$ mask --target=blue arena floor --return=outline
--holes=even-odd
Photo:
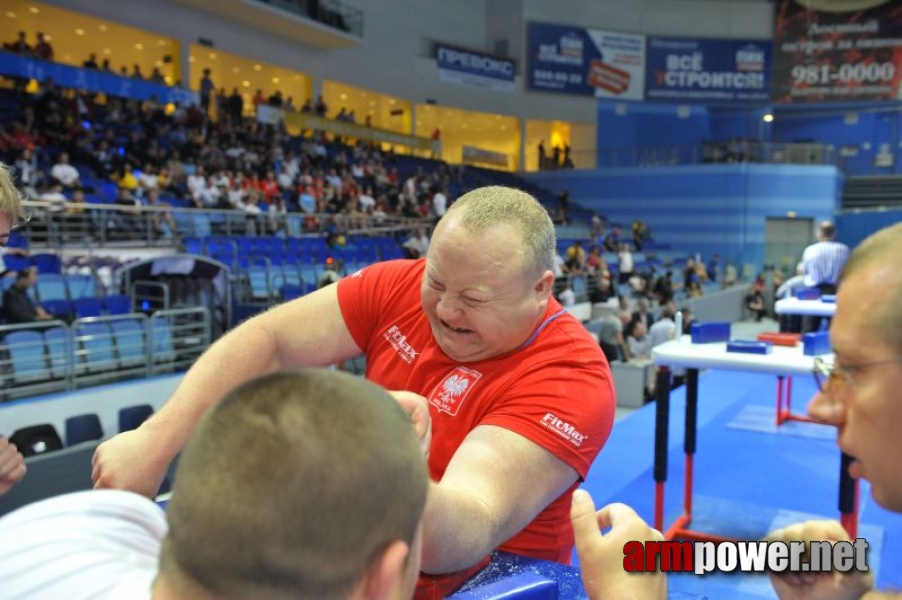
[[[774,422],[776,383],[775,376],[726,371],[710,371],[700,374],[697,451],[695,456],[693,529],[751,540],[759,539],[773,529],[810,518],[838,518],[839,451],[835,444],[835,430],[826,426],[791,422],[777,428]],[[654,492],[652,469],[655,404],[651,404],[616,422],[610,439],[583,484],[599,506],[612,502],[622,502],[633,506],[650,524],[653,520]],[[876,574],[879,589],[902,589],[902,517],[883,510],[872,500],[867,482],[861,482],[859,535],[869,541],[869,564]],[[703,595],[713,599],[756,599],[776,597],[766,577],[736,574],[670,575],[670,591]],[[668,477],[665,506],[665,528],[682,512],[684,463],[683,442],[685,407],[685,388],[672,392],[670,413]],[[802,413],[816,388],[812,378],[795,378],[793,382],[793,412]]]

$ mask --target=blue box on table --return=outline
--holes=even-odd
[[[757,354],[770,354],[772,350],[773,346],[772,342],[752,340],[744,340],[736,339],[728,342],[727,347],[727,352]]]
[[[728,322],[711,322],[707,323],[693,323],[690,327],[691,343],[711,343],[729,341],[731,333],[731,324]]]
[[[830,303],[835,304],[836,302],[836,295],[834,294],[826,294],[821,296],[821,301],[825,303]]]
[[[831,348],[829,332],[825,331],[818,331],[820,332],[806,333],[803,337],[803,351],[804,355],[813,356],[824,354],[831,352]]]

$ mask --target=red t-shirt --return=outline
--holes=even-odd
[[[429,399],[433,433],[428,465],[433,480],[440,481],[450,460],[469,432],[481,424],[506,428],[545,448],[584,478],[611,431],[615,402],[613,379],[601,349],[585,328],[552,298],[542,324],[522,348],[505,356],[462,364],[446,356],[436,343],[421,304],[420,289],[426,259],[389,261],[373,265],[340,281],[338,289],[339,304],[346,324],[356,343],[366,354],[366,377],[390,390],[408,390],[422,395]],[[526,528],[503,544],[499,549],[541,559],[568,563],[574,542],[569,520],[570,497],[573,487],[543,510]]]

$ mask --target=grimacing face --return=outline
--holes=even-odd
[[[507,354],[520,346],[536,328],[547,307],[554,275],[548,270],[539,278],[532,280],[524,274],[522,245],[519,232],[510,225],[498,225],[476,236],[460,226],[457,216],[451,215],[440,221],[430,244],[421,290],[422,305],[439,347],[452,359],[461,362],[472,362]]]
[[[816,395],[808,409],[813,418],[838,426],[837,442],[842,450],[856,459],[848,470],[853,477],[866,479],[871,483],[873,497],[883,508],[902,513],[902,464],[899,460],[899,433],[902,428],[902,360],[893,361],[901,352],[879,336],[884,310],[872,307],[896,301],[895,292],[899,275],[894,264],[881,267],[866,266],[843,282],[837,295],[837,310],[829,330],[837,367],[843,367],[850,376],[849,384],[831,382],[829,391]]]

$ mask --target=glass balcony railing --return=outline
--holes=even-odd
[[[363,37],[363,15],[362,11],[344,4],[337,0],[254,0],[257,2],[271,6],[318,22],[330,27],[357,37]]]

